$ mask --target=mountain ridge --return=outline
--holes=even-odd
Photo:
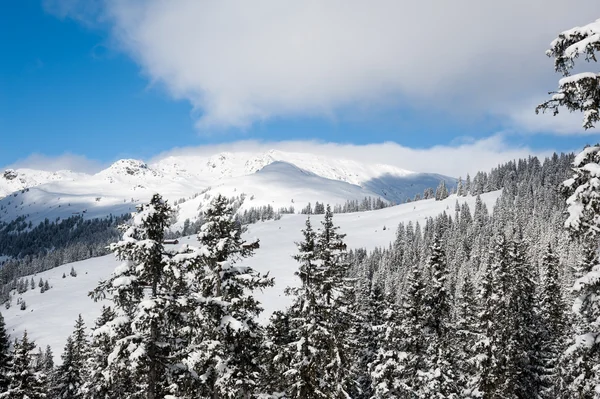
[[[319,201],[334,204],[342,204],[349,200],[361,200],[365,197],[378,197],[391,203],[402,203],[429,187],[435,188],[443,179],[450,188],[456,183],[456,179],[438,174],[414,172],[389,165],[364,163],[312,154],[272,150],[265,152],[223,152],[207,156],[193,155],[169,156],[150,163],[134,159],[121,159],[93,175],[69,171],[49,172],[26,169],[10,169],[0,175],[0,208],[0,221],[9,221],[24,215],[35,224],[47,218],[54,219],[83,213],[89,218],[126,213],[135,209],[136,204],[146,200],[155,192],[161,192],[166,199],[182,202],[195,198],[202,192],[211,197],[219,192],[229,196],[237,196],[243,193],[254,200],[246,202],[245,207],[272,205],[276,209],[293,205],[297,212],[310,202]],[[179,218],[196,217],[199,205],[199,198],[188,211],[182,213]]]

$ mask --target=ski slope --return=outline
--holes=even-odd
[[[16,303],[17,296],[13,297],[13,305],[8,309],[2,309],[9,334],[14,337],[20,336],[25,329],[38,346],[50,345],[55,353],[55,362],[60,362],[60,356],[67,336],[71,333],[77,315],[81,313],[88,326],[93,325],[103,303],[94,303],[87,295],[101,279],[107,278],[118,263],[112,254],[61,266],[34,276],[35,282],[47,278],[52,288],[41,295],[37,287],[19,296],[29,305],[23,312]],[[269,272],[276,284],[257,295],[265,308],[260,320],[265,323],[273,311],[285,308],[291,300],[284,295],[284,288],[298,284],[294,275],[298,264],[290,257],[296,253],[295,242],[302,240],[302,230],[306,219],[306,215],[284,215],[281,220],[261,222],[249,226],[246,237],[260,239],[260,247],[252,258],[245,260],[244,263],[263,273]],[[423,224],[426,218],[436,216],[444,211],[453,213],[457,197],[453,195],[443,201],[425,200],[373,211],[334,215],[334,222],[346,236],[347,248],[365,248],[370,250],[378,246],[386,246],[394,240],[397,225],[401,222],[419,222]],[[492,209],[500,193],[496,191],[480,196],[488,209]],[[459,197],[459,203],[466,202],[474,210],[475,197]],[[323,216],[313,215],[311,219],[315,228],[319,227]],[[195,244],[196,240],[194,236],[181,239],[180,244]],[[71,266],[77,271],[77,277],[70,277]],[[67,278],[62,278],[63,272]]]

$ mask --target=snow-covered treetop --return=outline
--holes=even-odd
[[[571,75],[570,71],[574,68],[576,58],[584,56],[586,61],[597,61],[596,52],[600,50],[600,19],[582,27],[577,27],[564,31],[551,43],[551,47],[545,54],[555,59],[555,70],[565,77],[559,81],[557,92],[551,92],[552,98],[536,108],[536,112],[550,110],[556,115],[559,107],[565,107],[570,111],[580,111],[584,113],[583,126],[586,130],[593,127],[600,119],[598,111],[600,107],[600,74],[593,72],[585,72]]]
[[[568,218],[565,222],[565,227],[577,235],[585,237],[596,237],[600,231],[600,145],[587,147],[579,154],[575,158],[573,164],[574,176],[563,183],[567,194],[568,194],[567,205]]]

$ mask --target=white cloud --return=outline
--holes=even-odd
[[[174,98],[189,100],[198,116],[200,129],[247,126],[258,121],[281,117],[334,115],[343,109],[408,103],[422,107],[442,108],[449,112],[470,112],[492,114],[518,100],[547,92],[557,85],[551,62],[544,53],[550,41],[561,31],[600,17],[600,3],[594,0],[526,0],[483,1],[469,0],[430,0],[418,2],[379,0],[371,2],[348,0],[282,2],[277,0],[246,1],[242,0],[220,1],[105,0],[101,20],[110,21],[116,43],[138,62],[153,84],[163,85]],[[63,16],[72,13],[80,21],[83,8],[80,0],[45,0],[62,5],[53,12]]]
[[[5,166],[2,170],[9,168],[27,168],[54,172],[60,170],[69,170],[77,172],[90,173],[98,172],[104,166],[100,161],[93,160],[81,155],[66,153],[59,156],[49,156],[37,153],[34,153],[23,159],[18,160],[12,164]]]
[[[290,141],[276,142],[242,141],[224,144],[196,147],[176,148],[156,156],[151,162],[170,156],[183,155],[191,155],[208,156],[223,152],[265,152],[271,149],[293,152],[303,152],[335,158],[348,159],[369,163],[389,164],[405,169],[420,172],[432,172],[457,177],[482,170],[487,171],[501,163],[511,160],[535,155],[541,158],[551,155],[552,150],[533,150],[527,147],[517,147],[509,145],[502,135],[496,135],[484,139],[468,142],[453,146],[436,146],[428,148],[418,149],[406,147],[391,142],[362,145],[330,143],[326,143],[311,141]]]

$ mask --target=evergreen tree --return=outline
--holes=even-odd
[[[456,351],[456,370],[458,379],[457,384],[460,397],[470,397],[474,383],[473,378],[476,378],[479,361],[486,354],[483,350],[481,358],[477,350],[482,338],[480,329],[481,323],[479,316],[480,303],[485,301],[478,300],[471,277],[467,274],[461,288],[457,312],[456,328],[452,345],[452,349]]]
[[[0,392],[4,392],[8,387],[10,380],[8,374],[11,368],[12,364],[12,360],[10,352],[10,343],[8,334],[6,332],[5,322],[3,317],[0,312]]]
[[[597,276],[600,268],[597,257],[595,253],[598,247],[598,236],[600,224],[600,199],[596,182],[597,178],[596,171],[600,164],[600,145],[586,147],[575,159],[573,163],[573,176],[563,183],[564,192],[567,196],[567,206],[568,216],[565,225],[575,238],[582,240],[586,248],[584,261],[578,271],[580,277],[576,280],[572,290],[576,296],[573,307],[576,324],[565,356],[570,366],[565,379],[571,383],[567,390],[572,397],[590,397],[600,391],[600,345],[598,338],[600,334],[600,280]]]
[[[449,194],[444,180],[441,180],[436,190],[435,197],[436,201],[438,201],[443,200],[447,198]]]
[[[592,274],[595,267],[599,264],[595,241],[589,239],[584,241],[583,253],[575,268],[575,275],[576,279],[575,286],[575,294],[584,294],[576,298],[574,306],[574,313],[571,317],[573,324],[569,332],[573,335],[566,342],[567,348],[564,352],[561,361],[562,366],[560,384],[560,390],[561,398],[570,399],[595,399],[596,386],[600,386],[600,371],[597,366],[600,362],[600,353],[598,353],[598,347],[594,347],[594,332],[590,333],[590,322],[581,306],[593,308],[593,303],[590,299],[600,288],[588,283],[587,278]],[[579,280],[585,281],[585,285],[579,286]],[[584,287],[586,291],[579,291]]]
[[[62,364],[59,366],[54,374],[54,385],[52,389],[53,397],[68,399],[78,399],[83,397],[83,385],[87,379],[86,370],[86,365],[88,353],[88,344],[85,331],[85,326],[81,315],[79,315],[72,335],[67,338],[67,342],[62,355]]]
[[[21,340],[15,339],[12,352],[12,363],[9,370],[8,376],[10,382],[7,390],[0,393],[0,398],[21,399],[42,399],[46,398],[47,384],[46,377],[44,373],[40,371],[36,371],[31,352],[35,349],[35,343],[29,340],[26,331]]]
[[[169,347],[173,340],[173,324],[170,322],[176,307],[168,280],[170,273],[178,273],[169,267],[171,254],[166,251],[163,244],[165,232],[171,218],[172,208],[156,193],[149,203],[139,207],[132,224],[123,226],[123,240],[111,245],[111,249],[123,263],[115,269],[110,279],[101,282],[91,294],[95,299],[102,299],[109,294],[114,304],[114,319],[107,322],[101,329],[107,329],[110,336],[116,338],[104,376],[110,381],[119,379],[122,374],[130,373],[132,379],[129,385],[131,398],[144,397],[150,399],[162,397],[167,393],[168,380],[171,362]]]
[[[595,73],[578,73],[571,76],[571,71],[575,66],[576,59],[580,57],[588,61],[597,61],[596,54],[600,49],[600,24],[596,21],[584,26],[573,28],[563,32],[552,42],[551,47],[546,53],[555,59],[555,70],[561,73],[565,78],[560,80],[557,92],[553,92],[551,99],[543,103],[536,108],[536,112],[551,110],[555,116],[559,113],[559,108],[563,107],[571,112],[578,111],[583,113],[583,125],[585,129],[593,128],[600,119],[600,95],[597,89],[599,76]]]
[[[369,284],[364,284],[356,309],[358,314],[357,318],[356,339],[359,344],[356,351],[353,355],[355,364],[354,368],[357,376],[358,392],[355,396],[359,399],[361,398],[370,399],[374,393],[373,388],[374,384],[371,374],[381,341],[384,327],[382,324],[384,317],[394,318],[391,314],[386,313],[388,309],[395,306],[394,302],[390,294],[386,295],[380,285],[375,285],[371,290]],[[398,314],[398,309],[394,309],[395,313]]]
[[[542,266],[545,272],[542,289],[540,305],[541,319],[540,327],[542,328],[541,337],[540,359],[542,368],[541,373],[541,397],[550,399],[560,397],[560,386],[559,381],[561,377],[559,366],[561,355],[564,350],[565,318],[565,308],[559,274],[559,257],[554,253],[549,243],[542,259]]]
[[[259,241],[248,243],[241,238],[241,226],[235,222],[233,209],[225,197],[220,195],[214,198],[204,214],[204,222],[198,235],[200,247],[181,255],[189,282],[187,304],[178,311],[186,316],[183,333],[179,339],[186,343],[178,355],[183,363],[197,378],[192,384],[178,386],[177,395],[185,397],[237,398],[250,396],[256,391],[260,381],[259,355],[262,343],[263,330],[256,320],[262,310],[259,303],[253,296],[253,291],[273,285],[273,280],[267,276],[259,274],[249,267],[237,265],[238,261],[251,256]]]
[[[428,260],[428,267],[431,274],[427,295],[425,301],[428,310],[425,322],[426,345],[427,381],[425,393],[431,397],[442,398],[457,398],[457,378],[454,371],[454,360],[451,355],[452,351],[451,341],[454,328],[451,319],[451,305],[453,301],[452,295],[447,291],[448,273],[446,263],[445,254],[441,247],[440,239],[436,235],[430,247],[431,254]]]
[[[346,246],[343,242],[344,235],[337,232],[338,227],[334,226],[331,209],[327,205],[322,226],[318,233],[314,232],[308,219],[303,234],[305,240],[297,244],[299,253],[294,257],[301,265],[297,274],[301,282],[300,287],[288,289],[287,293],[294,296],[294,301],[290,311],[293,316],[290,329],[291,341],[281,346],[281,352],[286,354],[285,358],[291,359],[284,372],[286,394],[291,398],[321,398],[346,397],[357,388],[350,356],[354,349],[349,331],[354,323],[351,313],[351,302],[353,287],[346,275],[349,265],[345,259]]]
[[[369,368],[372,370],[371,381],[373,393],[371,397],[375,399],[386,398],[397,399],[410,396],[412,392],[411,386],[406,384],[406,378],[410,371],[406,369],[410,364],[406,360],[410,354],[402,350],[405,349],[405,332],[400,310],[397,305],[385,297],[379,305],[384,308],[379,321],[375,321],[374,328],[378,333],[378,349],[375,354],[375,358],[371,363]]]
[[[85,371],[87,378],[81,390],[84,398],[89,399],[116,399],[128,396],[130,383],[128,370],[123,370],[121,374],[105,373],[109,366],[108,358],[115,346],[116,340],[110,333],[111,329],[110,327],[116,315],[111,308],[103,306],[101,315],[96,321],[89,347],[89,354],[86,364]]]

